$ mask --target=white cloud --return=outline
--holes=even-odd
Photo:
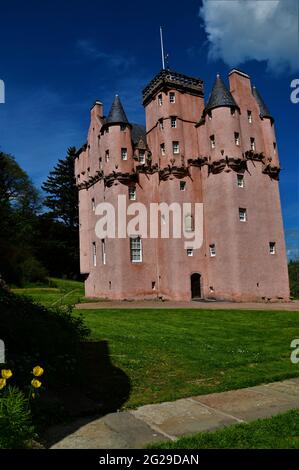
[[[115,53],[108,53],[98,49],[93,42],[87,39],[82,39],[77,41],[77,47],[85,56],[94,61],[101,60],[105,61],[106,64],[112,67],[126,69],[133,65],[134,65],[135,61],[134,57],[130,57],[123,55]]]
[[[221,59],[230,66],[236,66],[248,60],[266,61],[269,69],[273,72],[279,73],[285,70],[292,72],[299,70],[298,37],[298,0],[204,0],[199,14],[203,21],[209,44],[209,58],[214,59]]]

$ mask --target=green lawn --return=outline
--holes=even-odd
[[[156,449],[247,449],[299,449],[299,410],[295,410],[267,419],[258,420],[248,424],[238,424],[212,432],[200,433],[189,437],[185,437],[173,442],[164,442],[160,444],[156,444],[150,447]]]
[[[290,362],[290,344],[293,339],[299,337],[299,312],[239,311],[184,310],[150,309],[138,310],[79,310],[87,324],[91,328],[93,340],[108,340],[111,358],[114,365],[120,368],[129,376],[132,386],[129,400],[124,404],[125,408],[134,407],[144,404],[172,400],[189,396],[233,389],[299,376],[299,367]]]
[[[24,295],[29,297],[36,302],[40,303],[47,307],[63,305],[72,305],[80,302],[81,299],[84,298],[84,285],[82,282],[53,278],[49,278],[49,286],[31,286],[24,288],[18,288],[12,289],[14,293]]]

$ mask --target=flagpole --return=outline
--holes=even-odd
[[[162,28],[160,25],[160,36],[161,46],[162,62],[162,67],[164,71],[165,68],[165,59],[164,54],[163,37]]]

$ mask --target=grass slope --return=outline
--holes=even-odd
[[[299,410],[294,410],[289,412],[266,419],[258,420],[248,424],[238,424],[212,432],[201,433],[188,437],[181,438],[174,442],[165,442],[151,446],[151,448],[160,449],[262,449],[299,449]]]
[[[143,404],[174,400],[183,397],[240,388],[283,379],[299,375],[299,368],[290,361],[290,344],[293,339],[298,337],[299,327],[299,312],[187,310],[180,309],[172,310],[126,310],[79,310],[87,324],[91,328],[93,340],[108,340],[112,362],[129,376],[132,386],[130,399],[126,402],[125,407],[135,407]]]

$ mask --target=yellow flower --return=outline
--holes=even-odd
[[[0,378],[0,390],[3,389],[6,385],[6,379],[4,378]]]
[[[34,367],[32,372],[35,377],[39,377],[43,375],[44,371],[42,367],[38,366],[37,366],[35,367]]]
[[[32,399],[35,399],[35,393],[31,393],[33,394],[31,395]]]
[[[31,382],[31,385],[35,388],[40,388],[42,384],[39,380],[35,379],[34,378]]]
[[[6,369],[2,369],[1,371],[1,375],[3,379],[8,379],[13,375],[11,370],[7,369],[6,371]]]

